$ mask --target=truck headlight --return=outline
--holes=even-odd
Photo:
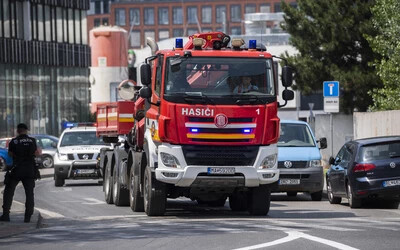
[[[161,152],[160,154],[162,163],[166,166],[168,167],[177,168],[180,164],[177,158],[176,157],[172,155],[167,153]]]
[[[58,153],[58,156],[59,160],[63,161],[67,161],[68,159],[68,155],[66,154]]]
[[[259,169],[268,169],[272,168],[276,165],[277,159],[277,154],[273,154],[271,155],[270,155],[264,158],[264,159],[259,167]]]
[[[318,167],[322,166],[321,161],[322,160],[312,160],[310,161],[309,162],[309,167]]]

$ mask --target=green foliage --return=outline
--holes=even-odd
[[[294,56],[285,55],[290,65],[294,67],[296,71],[295,75],[296,85],[305,95],[322,89],[322,81],[335,80],[340,81],[341,91],[341,110],[350,113],[356,108],[360,111],[366,111],[368,107],[372,103],[372,99],[368,91],[375,88],[379,88],[382,84],[370,63],[378,56],[373,52],[363,34],[375,35],[371,20],[371,13],[370,8],[374,3],[370,0],[298,0],[298,9],[294,8],[287,4],[282,3],[285,21],[283,28],[291,35],[290,42],[300,52]]]
[[[379,76],[384,84],[383,88],[370,91],[372,95],[374,102],[370,109],[375,110],[387,110],[400,109],[400,39],[400,0],[376,0],[376,4],[372,9],[373,17],[372,19],[374,28],[379,32],[376,36],[365,35],[373,50],[381,55],[381,58],[375,61],[375,65]]]

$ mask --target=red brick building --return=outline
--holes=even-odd
[[[132,48],[144,47],[145,37],[151,36],[157,41],[173,37],[185,36],[197,33],[201,29],[202,32],[215,31],[223,31],[228,34],[232,34],[236,35],[244,33],[244,25],[242,21],[245,13],[266,12],[281,12],[281,0],[252,0],[248,1],[238,0],[232,0],[228,1],[220,0],[183,0],[179,1],[167,0],[142,1],[140,0],[117,0],[112,2],[107,0],[91,0],[91,10],[88,16],[88,31],[97,26],[104,25],[115,25],[123,27],[129,32],[132,26],[132,30],[128,45]],[[296,6],[296,0],[285,0],[295,6]]]

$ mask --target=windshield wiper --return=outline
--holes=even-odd
[[[181,93],[183,92],[177,93],[179,92],[173,94],[176,95],[183,95],[184,100],[188,103],[194,103],[199,102],[205,104],[209,103],[214,105],[215,103],[209,96],[205,95],[201,92],[187,92]]]
[[[240,105],[243,104],[255,104],[253,103],[265,104],[265,102],[256,95],[235,95],[235,97],[239,98],[241,98],[236,101],[236,104]]]

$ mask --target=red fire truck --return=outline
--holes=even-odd
[[[279,135],[280,121],[277,115],[278,107],[284,106],[295,94],[286,88],[292,85],[292,69],[287,66],[282,67],[282,83],[285,89],[281,95],[285,103],[280,105],[277,100],[278,91],[277,70],[274,66],[272,55],[256,45],[256,40],[250,40],[247,47],[242,39],[233,39],[221,32],[192,35],[184,47],[181,39],[177,39],[175,48],[159,51],[155,42],[148,38],[153,55],[146,59],[140,68],[141,88],[128,81],[120,85],[119,94],[125,101],[100,105],[97,109],[97,135],[114,145],[113,149],[106,148],[102,149],[99,163],[104,175],[103,187],[106,202],[118,206],[129,205],[134,212],[145,211],[148,216],[164,215],[167,200],[184,196],[200,204],[211,206],[224,206],[228,197],[230,208],[234,211],[247,211],[253,215],[266,215],[270,207],[270,196],[273,185],[277,185],[279,174],[277,167],[277,143]]]

